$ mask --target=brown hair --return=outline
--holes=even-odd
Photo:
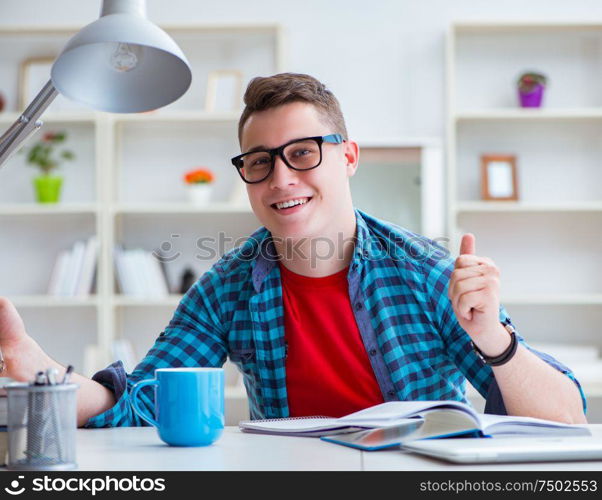
[[[267,77],[256,77],[250,81],[244,95],[245,107],[240,118],[238,128],[238,135],[240,143],[244,125],[252,113],[266,110],[294,102],[306,102],[315,106],[323,119],[333,127],[333,133],[339,133],[347,140],[347,131],[343,115],[338,101],[332,92],[322,83],[310,75],[293,73],[282,73]]]

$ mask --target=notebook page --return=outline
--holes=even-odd
[[[249,421],[241,422],[242,425],[247,428],[251,428],[277,431],[281,430],[292,431],[290,432],[317,429],[323,429],[340,426],[339,421],[335,418],[315,418],[309,417],[307,418],[290,418]]]

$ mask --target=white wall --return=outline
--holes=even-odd
[[[347,117],[350,134],[357,139],[364,140],[382,137],[413,136],[442,136],[444,132],[444,38],[447,27],[454,20],[589,21],[602,23],[602,3],[598,0],[506,0],[499,2],[484,0],[313,0],[221,0],[217,2],[185,0],[147,0],[149,18],[158,24],[248,22],[278,22],[285,26],[287,37],[287,70],[312,74],[330,86],[339,98]],[[58,24],[83,25],[95,20],[100,9],[101,0],[0,0],[0,26]]]

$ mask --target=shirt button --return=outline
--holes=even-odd
[[[377,354],[377,350],[373,348],[374,349],[370,349],[369,353],[371,356],[375,356]]]
[[[363,306],[361,302],[358,302],[355,304],[356,310],[361,310]]]
[[[394,397],[395,395],[395,391],[391,390],[389,390],[387,394],[391,397]]]
[[[363,252],[363,256],[367,258],[368,256],[369,258],[369,254],[368,250],[364,250]]]

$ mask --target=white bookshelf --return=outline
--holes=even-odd
[[[178,123],[185,122],[207,122],[211,123],[224,122],[230,122],[237,123],[240,116],[240,111],[230,112],[226,111],[220,112],[190,111],[186,110],[178,111],[166,111],[158,110],[150,113],[119,115],[113,115],[113,119],[115,123],[165,123],[174,122]]]
[[[0,204],[0,215],[24,215],[37,216],[73,214],[97,214],[100,210],[100,205],[93,203],[87,203],[49,204],[47,205],[35,203],[8,203],[4,204]]]
[[[138,298],[134,296],[115,295],[112,300],[113,305],[116,307],[166,307],[173,308],[178,305],[184,295],[178,294],[170,294],[169,296],[162,298]]]
[[[177,214],[248,214],[252,213],[250,206],[241,206],[225,202],[215,202],[210,205],[201,207],[197,207],[187,203],[167,203],[155,204],[145,203],[123,204],[116,204],[113,208],[113,214]]]
[[[447,221],[453,249],[457,253],[461,233],[475,232],[477,254],[492,256],[502,271],[502,301],[521,332],[532,343],[551,341],[567,345],[592,345],[602,351],[599,328],[602,317],[602,238],[598,235],[602,222],[602,172],[599,168],[602,150],[599,138],[602,131],[602,92],[598,84],[602,71],[602,24],[578,23],[463,22],[452,25],[448,33],[446,53],[447,92]],[[480,154],[512,154],[517,156],[519,202],[490,202],[480,200]],[[521,109],[517,101],[515,83],[520,73],[528,70],[542,71],[549,79],[542,109]],[[587,396],[594,399],[602,397],[602,368],[598,379],[587,380],[584,384]],[[590,420],[602,421],[601,406],[596,400]]]
[[[20,295],[12,298],[14,305],[18,308],[35,308],[80,307],[90,307],[97,308],[99,304],[98,297],[93,296],[89,297],[57,297],[45,295]]]
[[[456,203],[456,209],[458,213],[518,213],[541,212],[602,212],[602,202],[593,201],[585,202],[547,203],[539,202],[516,202],[512,203],[488,201],[488,202],[469,201]]]
[[[602,108],[575,108],[557,109],[535,108],[525,108],[523,109],[498,109],[494,110],[484,109],[480,110],[476,109],[466,109],[459,112],[455,117],[456,122],[473,120],[484,121],[494,120],[499,121],[540,121],[577,120],[602,119]]]

